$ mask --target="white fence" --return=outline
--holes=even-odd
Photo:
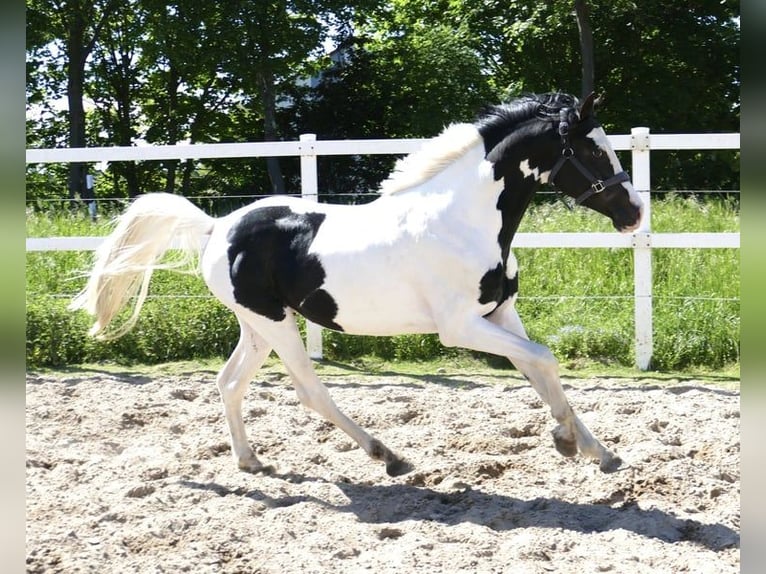
[[[649,368],[653,349],[652,292],[652,248],[740,248],[740,233],[651,233],[650,173],[650,150],[665,150],[740,149],[740,135],[736,133],[702,134],[650,134],[649,128],[632,128],[630,135],[613,135],[608,138],[615,150],[632,150],[632,183],[644,200],[646,212],[641,227],[631,234],[583,232],[577,233],[517,233],[512,243],[513,247],[558,248],[629,248],[633,250],[634,266],[635,333],[636,364],[642,371]],[[52,163],[211,158],[238,158],[300,156],[302,196],[318,200],[317,155],[403,154],[417,150],[426,139],[359,140],[317,140],[313,134],[305,134],[297,141],[160,146],[27,149],[26,163]],[[51,237],[47,238],[26,238],[26,251],[67,250],[94,250],[103,239],[99,237]],[[312,358],[322,359],[321,328],[309,323],[306,344]]]

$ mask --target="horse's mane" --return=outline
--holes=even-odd
[[[578,101],[573,96],[558,92],[542,94],[527,94],[503,104],[488,106],[482,109],[473,123],[458,123],[449,125],[437,136],[426,142],[422,148],[397,161],[393,171],[389,177],[381,183],[379,193],[384,194],[391,194],[406,190],[427,181],[441,171],[448,165],[461,157],[470,149],[483,140],[487,153],[512,132],[518,131],[519,138],[538,134],[552,126],[551,121],[560,119],[560,110],[567,108],[576,114]]]
[[[396,162],[394,169],[389,177],[381,183],[379,193],[384,194],[393,194],[410,188],[425,182],[441,171],[448,165],[461,157],[470,149],[481,141],[481,135],[473,124],[457,123],[447,127],[437,136],[426,142],[421,149],[406,156]]]
[[[508,103],[485,107],[479,115],[475,123],[485,142],[485,147],[488,152],[513,132],[512,142],[507,142],[505,147],[511,144],[532,136],[536,136],[551,129],[554,123],[561,119],[561,111],[566,110],[567,120],[571,123],[575,123],[579,116],[577,110],[579,106],[579,102],[574,96],[559,92],[539,94],[526,94]]]

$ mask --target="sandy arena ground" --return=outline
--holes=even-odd
[[[740,572],[740,398],[738,382],[661,381],[621,378],[564,379],[569,400],[591,430],[627,462],[626,469],[607,475],[582,457],[565,459],[556,452],[549,433],[555,425],[536,393],[512,371],[501,376],[442,372],[430,376],[374,375],[328,367],[318,369],[340,408],[416,467],[410,474],[393,479],[340,431],[300,405],[288,379],[277,366],[263,371],[252,385],[243,407],[248,431],[262,461],[277,467],[271,476],[239,472],[233,462],[212,369],[147,374],[94,370],[27,374],[26,441],[26,537],[27,573],[115,572],[340,573],[560,572],[669,573],[720,574]]]

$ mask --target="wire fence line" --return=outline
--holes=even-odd
[[[549,295],[545,296],[523,295],[518,295],[517,301],[547,301],[570,300],[630,300],[634,299],[634,295]],[[654,295],[655,300],[703,301],[739,302],[740,298],[736,297],[693,296]],[[211,294],[200,294],[196,295],[184,294],[150,294],[146,296],[147,300],[155,299],[160,300],[164,299],[168,300],[183,299],[212,300],[216,298]],[[56,299],[68,299],[74,297],[77,293],[58,293],[54,294],[39,292],[29,292],[28,296],[44,296]]]

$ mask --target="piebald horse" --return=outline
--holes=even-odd
[[[151,193],[136,199],[119,218],[114,230],[99,247],[87,284],[70,305],[96,316],[91,335],[115,338],[133,327],[145,298],[153,270],[163,267],[163,253],[172,248],[199,260],[200,271],[211,292],[236,315],[242,332],[237,345],[217,377],[235,461],[241,469],[252,472],[267,471],[248,441],[241,410],[248,383],[273,349],[285,365],[301,403],[345,431],[372,459],[383,461],[391,477],[409,472],[413,466],[341,412],[316,374],[296,325],[296,312],[321,326],[351,334],[390,335],[409,333],[437,333],[441,343],[507,357],[529,381],[559,423],[552,432],[555,447],[564,456],[584,455],[598,460],[604,473],[617,469],[622,461],[598,441],[573,411],[561,386],[556,359],[547,347],[529,340],[515,307],[518,285],[517,261],[509,247],[521,220],[539,184],[549,182],[578,203],[609,217],[617,230],[630,233],[640,225],[643,205],[594,114],[593,94],[581,101],[563,92],[524,96],[502,105],[486,107],[472,123],[454,123],[413,153],[400,160],[372,203],[355,206],[323,204],[282,196],[264,198],[220,218],[211,217],[181,196]],[[106,329],[130,298],[134,300],[133,314],[119,328]]]

